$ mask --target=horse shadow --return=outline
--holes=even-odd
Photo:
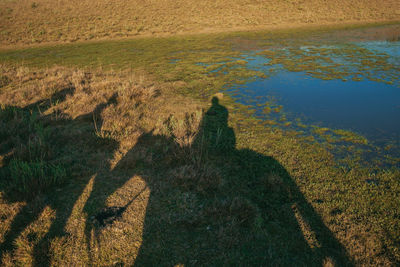
[[[277,265],[304,265],[321,266],[328,260],[344,266],[351,266],[352,263],[346,251],[323,222],[321,218],[305,198],[285,168],[275,159],[249,149],[237,149],[235,134],[232,128],[228,126],[228,110],[220,104],[218,98],[214,97],[211,106],[203,116],[198,134],[190,147],[180,147],[173,138],[151,132],[142,135],[136,144],[114,168],[114,172],[125,171],[131,175],[135,173],[142,176],[150,190],[144,223],[142,243],[135,261],[136,266],[171,265],[222,264]],[[314,240],[305,239],[305,228],[314,233]],[[113,193],[117,187],[110,189],[104,197]],[[146,160],[150,152],[152,160]],[[126,206],[118,211],[123,212]]]
[[[142,191],[130,197],[123,206],[108,206],[107,199],[126,184],[135,174],[143,178],[150,193],[147,204],[139,251],[135,261],[135,266],[170,265],[182,264],[187,265],[207,264],[220,265],[242,264],[251,265],[321,265],[329,258],[339,265],[353,265],[346,251],[323,222],[320,216],[308,202],[283,166],[272,157],[247,149],[237,149],[235,133],[228,123],[229,111],[219,103],[218,98],[213,98],[211,106],[202,118],[199,131],[191,145],[183,147],[177,143],[174,137],[150,132],[142,134],[135,144],[113,168],[107,165],[99,171],[99,162],[92,163],[85,162],[85,156],[90,149],[107,150],[104,162],[111,159],[119,144],[116,140],[93,135],[93,128],[78,139],[61,142],[56,140],[56,149],[62,153],[68,146],[85,147],[71,156],[70,164],[78,169],[84,177],[68,186],[61,187],[60,192],[53,194],[46,193],[39,206],[33,201],[24,206],[15,217],[0,246],[0,260],[3,253],[13,251],[15,241],[25,228],[37,219],[45,206],[50,206],[55,212],[55,218],[46,234],[34,246],[34,266],[51,266],[50,245],[53,239],[66,235],[65,228],[76,203],[93,176],[92,190],[82,209],[88,218],[94,218],[95,223],[86,221],[84,230],[90,262],[92,253],[89,243],[93,237],[92,233],[106,226],[112,226],[126,211]],[[102,122],[100,115],[105,108],[117,102],[114,94],[106,103],[99,104],[93,111],[74,119],[46,120],[69,130],[94,119],[97,127],[101,128]],[[45,100],[28,107],[24,112],[40,105],[44,110],[50,103]],[[314,241],[310,242],[305,236],[304,227],[314,233]],[[61,102],[65,97],[65,92],[58,95]],[[92,143],[102,144],[91,148]],[[17,197],[16,201],[25,200]]]

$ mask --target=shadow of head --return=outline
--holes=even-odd
[[[219,100],[218,97],[214,96],[211,101],[212,103],[212,105],[218,105],[219,104]]]
[[[75,87],[71,86],[70,86],[55,92],[49,97],[38,101],[25,107],[24,109],[28,110],[32,110],[37,108],[41,110],[45,110],[49,109],[52,105],[56,105],[66,100],[67,96],[72,96],[75,92]]]

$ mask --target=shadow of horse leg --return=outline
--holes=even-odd
[[[3,242],[0,246],[0,261],[3,262],[3,256],[7,253],[11,252],[15,249],[14,244],[23,231],[33,222],[38,218],[40,214],[43,209],[44,205],[38,201],[34,201],[25,205],[18,213],[13,219],[10,228],[6,234]]]

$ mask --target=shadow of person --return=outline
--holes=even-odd
[[[200,146],[199,142],[205,142],[203,145],[208,152],[214,153],[216,152],[228,154],[233,152],[235,150],[236,140],[234,132],[232,128],[228,127],[228,110],[223,106],[219,104],[219,100],[217,97],[213,97],[211,102],[212,104],[211,106],[205,114],[201,123],[200,124],[200,129],[196,139],[194,142],[195,145]]]
[[[36,192],[35,196],[30,196],[19,193],[13,190],[7,191],[8,186],[3,186],[2,191],[5,191],[6,201],[28,201],[13,219],[9,229],[4,236],[3,241],[0,246],[0,261],[5,253],[11,252],[15,249],[14,245],[15,241],[28,226],[39,218],[45,207],[49,207],[54,210],[55,215],[48,232],[35,243],[33,250],[33,265],[40,266],[46,266],[50,265],[49,250],[51,239],[65,235],[65,227],[70,216],[75,203],[81,195],[91,176],[96,174],[96,163],[92,164],[87,163],[78,165],[77,162],[81,162],[85,160],[92,144],[96,144],[96,149],[99,149],[99,145],[106,143],[107,147],[111,152],[117,148],[117,142],[110,139],[104,140],[100,137],[93,134],[93,129],[90,129],[86,126],[95,118],[98,126],[102,124],[99,116],[103,110],[116,101],[116,93],[105,103],[101,103],[91,112],[80,116],[73,120],[68,118],[65,114],[61,118],[54,119],[53,114],[38,116],[38,122],[43,123],[44,127],[53,126],[54,134],[51,134],[50,146],[52,146],[52,154],[50,158],[39,159],[42,160],[51,160],[58,157],[63,159],[61,163],[71,165],[67,166],[86,174],[79,181],[75,181],[68,176],[64,186],[58,186],[58,190],[51,193],[47,191],[43,191]],[[66,96],[74,94],[74,88],[67,88],[53,94],[51,97],[39,101],[24,108],[12,107],[6,107],[14,112],[20,112],[27,113],[30,117],[37,110],[44,112],[55,102],[59,103],[65,100]],[[21,135],[17,142],[27,144],[33,133],[25,133],[23,129],[27,128],[30,132],[30,126],[25,125],[29,119],[23,120],[18,131]],[[14,149],[18,144],[16,143],[5,144],[5,148]],[[70,136],[75,128],[80,136]],[[9,180],[10,177],[2,177],[2,180]],[[29,162],[37,159],[23,159]],[[31,239],[35,240],[37,236],[32,236]],[[70,175],[72,172],[66,172]],[[10,159],[14,156],[10,155]]]
[[[171,139],[160,135],[146,134],[141,137],[135,146],[126,156],[132,162],[141,166],[143,171],[148,170],[143,176],[150,190],[145,219],[141,246],[135,262],[135,266],[170,265],[182,264],[187,265],[203,264],[222,265],[236,264],[263,265],[303,265],[320,266],[327,261],[332,261],[340,266],[352,265],[346,251],[325,225],[321,218],[308,202],[283,166],[273,158],[249,149],[235,149],[236,141],[233,129],[228,126],[228,110],[214,97],[210,108],[204,115],[197,135],[191,149],[206,155],[199,164],[188,158],[184,151],[180,157],[179,146]],[[143,163],[143,152],[148,148],[157,156],[152,162]],[[118,168],[124,166],[130,168],[122,159]],[[217,183],[217,187],[209,186]],[[222,180],[218,185],[218,179]]]

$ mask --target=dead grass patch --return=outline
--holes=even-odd
[[[170,0],[144,2],[137,0],[128,1],[116,0],[112,2],[103,0],[94,2],[89,0],[79,1],[23,0],[25,1],[1,1],[0,6],[0,42],[2,46],[28,45],[49,42],[72,42],[80,40],[111,39],[127,37],[160,35],[201,32],[219,32],[223,31],[261,29],[282,26],[337,23],[399,20],[399,2],[395,0],[380,1],[376,0],[343,0],[334,2],[317,0],[299,1],[261,1],[253,0],[243,1],[239,0],[203,1],[188,0],[177,2]]]

